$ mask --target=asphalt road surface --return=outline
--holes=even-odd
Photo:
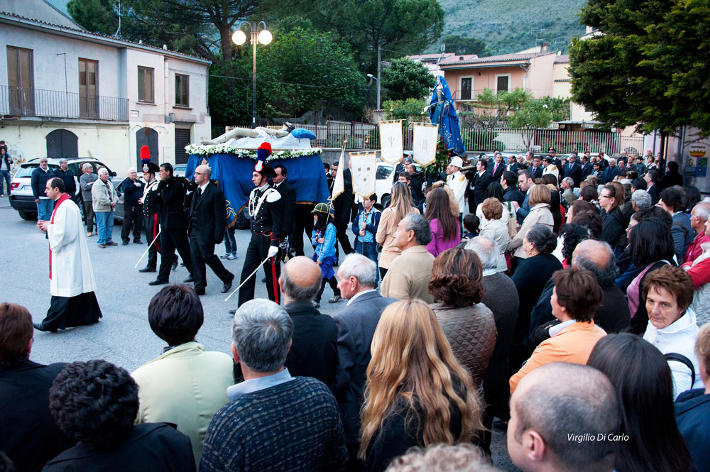
[[[66,362],[103,359],[132,371],[144,363],[158,356],[165,344],[151,331],[147,317],[147,310],[150,300],[163,286],[149,286],[148,282],[155,279],[156,273],[139,273],[134,266],[147,246],[145,240],[140,244],[121,245],[120,228],[119,224],[114,227],[113,239],[119,246],[103,248],[97,246],[96,237],[89,238],[89,251],[91,255],[96,283],[96,295],[104,317],[95,325],[72,328],[53,333],[35,331],[31,359],[40,363]],[[0,300],[19,304],[28,308],[35,322],[40,322],[46,314],[50,300],[48,272],[48,244],[43,233],[37,229],[34,222],[22,220],[4,197],[0,201]],[[236,307],[238,293],[225,303],[226,294],[220,294],[222,283],[208,267],[206,295],[200,297],[205,313],[204,323],[197,336],[197,341],[205,345],[206,349],[230,353],[231,317],[228,312]],[[222,260],[226,268],[236,276],[233,288],[237,286],[250,236],[249,230],[238,230],[236,234],[238,259],[232,261]],[[515,470],[508,457],[504,433],[494,427],[493,444],[494,463],[502,470]],[[327,285],[322,298],[320,312],[330,314],[336,313],[344,308],[346,300],[331,305],[328,300],[333,294]],[[268,299],[265,286],[261,281],[265,274],[260,270],[257,274],[255,297]],[[183,266],[170,274],[170,283],[181,283],[189,274]],[[221,256],[225,253],[223,244],[216,247],[216,253]],[[312,254],[311,245],[306,243],[307,256]],[[145,258],[137,267],[145,266]]]

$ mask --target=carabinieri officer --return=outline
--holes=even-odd
[[[270,300],[279,303],[279,295],[278,280],[280,273],[280,269],[278,257],[279,245],[284,236],[281,231],[280,225],[281,209],[281,195],[273,186],[271,179],[276,175],[272,167],[264,161],[271,153],[271,145],[264,141],[257,150],[257,162],[252,173],[252,181],[256,187],[250,193],[248,204],[248,209],[251,220],[251,239],[246,254],[241,276],[240,282],[244,283],[239,290],[239,306],[254,298],[255,278],[252,274],[268,256],[265,267],[267,291]],[[250,279],[244,282],[247,277]]]

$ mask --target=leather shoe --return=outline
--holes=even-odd
[[[106,243],[107,246],[117,246],[118,244],[112,241],[108,241],[110,242]]]
[[[154,268],[144,267],[146,268],[139,269],[139,272],[146,273],[150,272],[154,272],[157,270]]]
[[[231,280],[229,281],[224,283],[223,286],[221,293],[225,293],[229,291],[231,289],[233,280]]]
[[[201,295],[205,295],[206,292],[204,288],[200,289],[195,289],[195,291],[198,296]]]
[[[171,270],[174,271],[177,269],[178,263],[178,259],[179,258],[175,257],[172,264]]]
[[[183,279],[183,283],[190,283],[194,282],[194,280],[192,276],[190,276],[184,280]]]
[[[155,286],[160,285],[164,285],[169,283],[168,281],[156,280],[149,282],[148,285]]]
[[[140,240],[135,240],[133,241],[135,245],[136,244],[143,244],[143,242],[139,239]]]
[[[55,332],[57,332],[57,329],[49,329],[44,327],[43,323],[34,323],[33,321],[33,327],[39,331],[47,332],[50,331],[54,333]]]
[[[129,245],[130,241],[128,241],[124,240],[123,242],[122,240],[122,245],[127,246],[125,245]]]

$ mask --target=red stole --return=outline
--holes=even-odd
[[[63,193],[60,198],[55,201],[54,209],[51,216],[50,220],[50,224],[54,224],[54,218],[57,210],[62,203],[67,200],[71,198],[68,193]],[[52,280],[52,256],[51,245],[49,248],[49,279]]]

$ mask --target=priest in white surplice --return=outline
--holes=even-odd
[[[468,181],[465,176],[461,171],[463,164],[462,159],[458,156],[454,156],[450,162],[446,169],[447,176],[446,181],[446,185],[450,187],[453,192],[459,211],[459,220],[465,211],[466,203],[465,194]]]
[[[64,183],[61,178],[53,178],[47,181],[45,193],[48,197],[55,201],[54,208],[50,221],[38,221],[37,226],[48,235],[49,245],[49,269],[51,304],[45,319],[40,323],[33,323],[34,327],[41,331],[56,331],[67,327],[97,323],[102,315],[94,292],[95,284],[91,260],[89,254],[87,238],[83,230],[81,216],[78,208],[65,191]]]

